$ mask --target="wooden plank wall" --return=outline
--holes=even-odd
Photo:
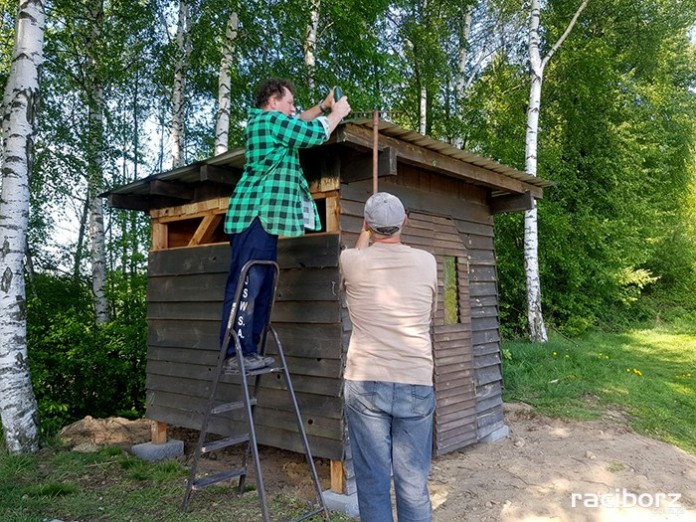
[[[219,245],[153,251],[149,257],[148,308],[147,417],[165,423],[200,430],[201,415],[206,406],[211,374],[217,362],[219,325],[225,283],[229,266],[229,245]],[[315,456],[339,460],[343,458],[343,424],[340,392],[343,368],[340,314],[337,234],[317,234],[300,238],[280,239],[279,246],[280,279],[272,321],[283,344],[308,437]],[[257,417],[258,437],[261,444],[303,452],[289,398],[281,375],[262,376],[262,386],[258,396]],[[222,435],[245,431],[237,413],[226,417],[219,416],[212,424],[211,431]],[[238,377],[223,377],[219,389],[220,400],[233,400],[239,397]],[[278,351],[269,340],[268,354]]]
[[[398,176],[380,180],[379,190],[390,191],[400,196],[408,210],[425,210],[430,213],[452,218],[469,256],[469,288],[476,403],[477,440],[481,440],[504,426],[502,407],[502,373],[501,366],[496,263],[494,245],[494,222],[487,203],[486,189],[434,174],[420,171],[413,167],[400,164]],[[341,214],[342,245],[354,245],[362,222],[362,206],[371,193],[371,183],[361,182],[342,188]]]

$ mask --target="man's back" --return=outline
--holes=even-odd
[[[432,384],[432,358],[430,332],[431,318],[436,306],[437,294],[437,268],[435,259],[430,253],[401,244],[374,243],[370,248],[345,250],[341,255],[341,268],[344,278],[349,310],[353,326],[345,375],[346,379],[361,381],[384,381],[428,385]]]

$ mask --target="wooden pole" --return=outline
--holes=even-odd
[[[373,194],[378,192],[378,145],[379,123],[379,111],[375,110],[373,113]]]

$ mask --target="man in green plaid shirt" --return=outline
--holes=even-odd
[[[220,337],[221,346],[228,340],[226,370],[231,373],[240,371],[232,337],[226,338],[229,324],[234,329],[240,342],[246,371],[273,365],[273,358],[259,356],[257,347],[267,322],[273,289],[271,270],[265,267],[255,267],[248,272],[235,319],[230,316],[241,268],[250,260],[276,260],[278,235],[292,237],[302,235],[305,229],[318,230],[322,225],[300,165],[298,149],[315,146],[325,142],[341,120],[351,111],[345,96],[336,102],[332,90],[322,102],[295,117],[294,90],[290,81],[272,78],[266,81],[258,88],[256,106],[249,110],[245,132],[246,148],[246,161],[243,174],[230,200],[224,226],[226,233],[230,234],[232,260],[226,286]]]

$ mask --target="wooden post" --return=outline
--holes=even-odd
[[[152,237],[152,250],[155,251],[163,250],[168,248],[168,232],[167,225],[158,221],[153,220],[152,225],[151,231]]]
[[[341,494],[345,494],[346,484],[344,470],[342,461],[332,460],[330,461],[331,479],[331,491]]]
[[[168,424],[162,422],[156,421],[151,424],[151,442],[154,444],[163,444],[167,442],[168,438],[167,434]]]

